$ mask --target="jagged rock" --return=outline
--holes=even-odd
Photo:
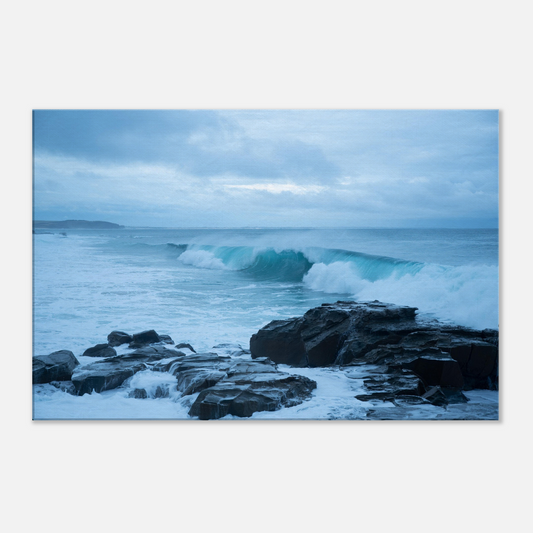
[[[125,332],[117,331],[113,331],[107,336],[109,346],[114,347],[129,343],[133,341],[133,337]]]
[[[324,306],[324,307],[312,309],[305,314],[301,330],[301,335],[306,351],[308,365],[312,367],[325,366],[329,365],[335,362],[340,347],[344,338],[345,333],[350,326],[350,314],[341,308],[332,308]]]
[[[419,375],[427,386],[438,385],[442,387],[461,388],[481,388],[498,389],[498,332],[493,330],[479,331],[459,326],[444,325],[436,321],[418,320],[416,316],[417,308],[383,303],[378,301],[361,303],[340,301],[334,304],[326,304],[310,310],[301,317],[272,322],[250,337],[251,358],[270,357],[274,362],[298,366],[315,366],[367,364],[389,365],[393,368],[407,368]]]
[[[48,383],[52,381],[69,381],[75,368],[80,364],[72,352],[67,350],[60,350],[47,355],[33,356],[33,383],[36,384]]]
[[[189,411],[189,416],[197,416],[202,420],[223,418],[227,414],[242,417],[249,417],[256,411],[274,411],[284,407],[288,407],[299,404],[304,400],[309,398],[317,383],[307,377],[278,372],[254,373],[249,374],[237,373],[220,381],[215,385],[201,392]]]
[[[116,350],[107,344],[98,344],[93,347],[86,349],[82,356],[97,357],[112,357],[117,355]]]

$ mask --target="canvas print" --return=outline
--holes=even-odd
[[[498,110],[34,110],[33,119],[33,420],[42,420],[260,420],[497,420],[499,415],[499,244],[498,240],[499,118]]]

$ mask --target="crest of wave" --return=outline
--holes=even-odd
[[[371,281],[363,279],[352,264],[345,262],[336,262],[329,265],[317,262],[304,277],[304,283],[311,289],[328,293],[348,294],[360,300],[378,300],[398,304],[418,307],[420,312],[433,314],[436,318],[479,329],[490,328],[498,329],[498,266],[470,265],[450,267],[428,264],[415,273],[394,273],[386,278]]]
[[[223,262],[222,260],[217,257],[211,252],[204,250],[187,250],[179,256],[178,260],[184,264],[191,265],[196,267],[210,269],[227,270],[228,268]]]

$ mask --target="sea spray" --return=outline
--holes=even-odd
[[[394,272],[389,276],[371,281],[361,277],[354,264],[338,262],[327,265],[322,263],[314,264],[303,280],[305,285],[314,290],[351,296],[360,300],[378,300],[419,307],[420,312],[432,314],[441,319],[476,328],[498,328],[498,268],[493,265],[464,265],[455,267],[435,265],[424,265],[415,273]]]

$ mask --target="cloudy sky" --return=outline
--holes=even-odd
[[[34,110],[34,218],[38,220],[84,219],[109,221],[132,226],[193,227],[282,227],[498,227],[498,111],[344,111],[340,110],[186,111],[64,111]]]

